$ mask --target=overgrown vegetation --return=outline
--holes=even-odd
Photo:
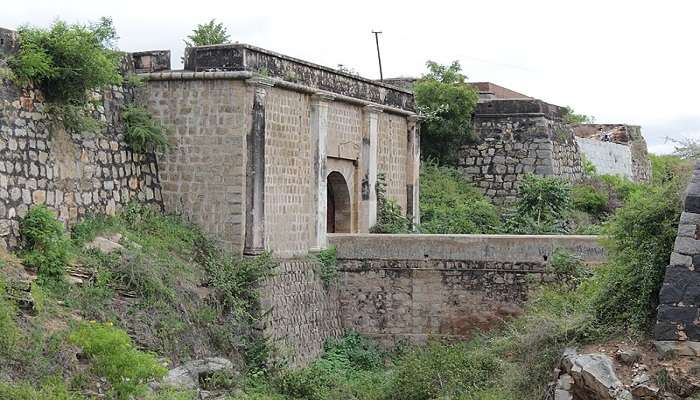
[[[492,204],[478,191],[466,182],[458,170],[444,166],[440,166],[432,162],[423,162],[421,169],[421,194],[420,199],[421,221],[419,231],[423,233],[444,234],[463,234],[494,233],[498,231],[500,223],[500,217],[497,208]]]
[[[377,221],[375,225],[369,229],[371,233],[393,234],[404,233],[409,233],[411,226],[411,222],[403,214],[400,206],[395,200],[388,198],[386,188],[386,182],[384,174],[379,173],[377,177],[376,187],[377,209]]]
[[[114,49],[114,42],[117,37],[110,18],[102,18],[99,22],[86,25],[76,24],[70,25],[63,21],[57,21],[48,29],[26,26],[19,28],[19,52],[7,60],[15,81],[21,85],[33,84],[41,90],[51,104],[50,110],[62,120],[67,129],[75,131],[94,129],[98,126],[89,114],[88,106],[93,91],[107,86],[120,84],[122,80],[119,70],[119,62],[121,54]]]
[[[460,64],[456,61],[447,67],[428,60],[427,64],[428,72],[415,83],[413,89],[415,96],[416,106],[424,120],[421,125],[421,153],[424,160],[434,160],[439,163],[449,165],[454,163],[460,146],[473,139],[471,129],[471,116],[478,100],[478,93],[472,86],[466,83],[466,77],[462,72]]]
[[[166,129],[158,122],[153,119],[151,115],[145,108],[138,106],[127,106],[123,111],[122,116],[126,129],[125,136],[125,140],[134,151],[140,152],[160,150],[167,150],[169,144],[166,135]]]
[[[105,377],[111,385],[112,396],[119,399],[127,399],[133,396],[144,396],[146,389],[145,385],[149,380],[163,377],[167,371],[158,361],[154,355],[142,352],[136,349],[127,333],[120,329],[113,327],[111,323],[93,323],[80,323],[68,337],[71,342],[81,347],[84,353],[90,359],[94,372],[99,376]]]
[[[160,360],[135,348],[146,350],[175,362],[211,355],[225,356],[246,366],[248,371],[266,371],[270,357],[270,344],[258,329],[265,310],[261,309],[258,287],[260,281],[269,275],[274,265],[269,255],[244,259],[222,252],[205,237],[199,229],[175,216],[166,216],[150,208],[133,204],[117,217],[92,217],[75,226],[69,239],[51,211],[44,207],[32,208],[20,225],[26,250],[22,254],[26,266],[37,270],[40,279],[31,286],[32,310],[17,313],[17,302],[26,297],[21,290],[9,296],[4,283],[0,286],[0,376],[13,382],[0,389],[28,398],[78,399],[77,393],[92,387],[99,378],[107,379],[108,398],[123,399],[143,395],[146,381],[162,376],[164,370]],[[108,254],[82,247],[98,235],[121,235],[122,250]],[[59,374],[63,375],[66,385],[52,385],[27,391],[23,382],[39,382]],[[90,366],[89,370],[77,369],[66,356],[78,346]],[[24,286],[16,277],[22,275],[21,268],[4,265],[0,275],[12,280],[12,288]],[[69,284],[65,278],[67,266],[79,270],[83,280],[81,284]],[[152,397],[162,399],[188,398],[181,394],[165,395]],[[62,256],[52,258],[55,252]]]
[[[563,106],[564,121],[569,124],[591,124],[595,123],[595,117],[589,115],[581,114],[576,113],[572,107],[568,106],[564,107]]]
[[[63,281],[66,267],[69,261],[70,252],[69,241],[65,233],[63,224],[57,220],[53,212],[44,205],[32,207],[20,223],[20,233],[23,240],[24,253],[23,257],[26,265],[36,269],[39,281],[44,284],[53,284]]]
[[[331,246],[320,251],[316,256],[316,257],[320,264],[319,276],[325,287],[328,288],[335,285],[339,277],[339,273],[337,267],[337,259],[335,246]]]

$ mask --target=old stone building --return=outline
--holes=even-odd
[[[408,91],[244,44],[194,47],[188,51],[184,71],[168,71],[161,51],[135,54],[135,65],[140,66],[147,83],[141,95],[153,115],[171,130],[174,148],[158,160],[165,210],[184,213],[234,250],[250,255],[269,250],[279,257],[295,257],[326,247],[326,232],[367,232],[375,222],[377,213],[375,186],[378,174],[385,174],[389,197],[396,200],[408,217],[418,219],[419,140],[412,94]]]

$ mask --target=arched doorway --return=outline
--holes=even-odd
[[[347,183],[343,175],[338,172],[334,171],[327,176],[327,233],[351,233],[351,201]]]

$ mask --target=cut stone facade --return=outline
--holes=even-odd
[[[377,339],[390,347],[405,340],[422,343],[430,339],[465,339],[482,329],[491,328],[506,319],[519,314],[533,282],[549,281],[548,261],[556,248],[566,249],[579,256],[585,263],[594,264],[605,262],[605,255],[595,236],[417,235],[382,235],[381,240],[372,235],[336,235],[330,236],[330,241],[337,247],[338,267],[341,272],[339,300],[343,328],[350,329]]]
[[[579,151],[572,128],[562,121],[562,108],[532,99],[522,100],[486,100],[478,103],[473,121],[476,143],[466,145],[462,148],[459,161],[459,167],[466,178],[496,203],[504,203],[513,202],[518,193],[520,182],[528,174],[543,176],[557,176],[574,183],[582,178],[582,169]]]
[[[326,247],[326,232],[367,232],[376,221],[376,182],[379,174],[385,175],[388,197],[396,201],[407,216],[418,221],[418,193],[419,139],[412,94],[408,91],[344,73],[247,45],[237,44],[188,49],[186,67],[192,71],[161,71],[141,74],[148,82],[139,95],[154,115],[172,130],[174,148],[160,160],[165,210],[182,212],[235,252],[257,254],[266,250],[281,258],[298,257]]]

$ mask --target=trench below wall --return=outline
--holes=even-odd
[[[587,264],[598,264],[605,261],[605,254],[596,236],[464,235],[330,235],[329,243],[336,246],[340,273],[339,299],[342,327],[375,338],[388,347],[404,341],[423,343],[431,338],[450,339],[464,339],[483,329],[488,329],[503,320],[520,314],[532,284],[549,280],[547,266],[555,249],[563,248],[577,255]]]

